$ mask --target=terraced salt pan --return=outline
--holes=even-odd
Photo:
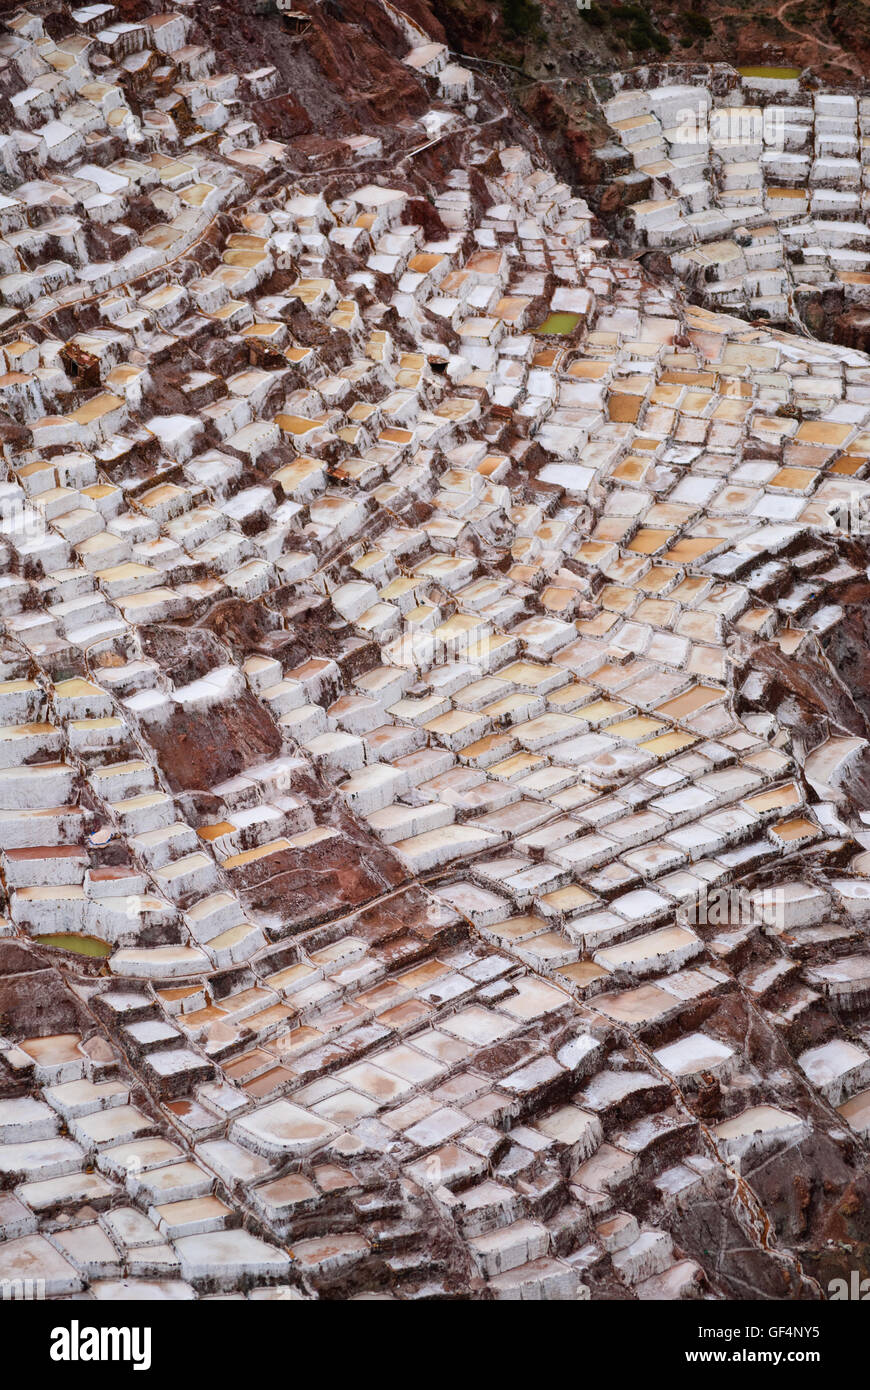
[[[721,1151],[730,1158],[740,1160],[748,1158],[780,1142],[795,1142],[804,1137],[809,1131],[808,1123],[796,1115],[771,1105],[761,1105],[747,1109],[739,1115],[716,1126],[713,1132]]]
[[[843,1038],[835,1038],[826,1044],[804,1051],[798,1058],[798,1063],[809,1079],[833,1105],[838,1105],[852,1093],[870,1081],[870,1053]]]
[[[734,1053],[730,1047],[703,1033],[697,1032],[688,1035],[654,1053],[660,1065],[684,1082],[697,1082],[703,1074],[708,1072],[724,1080],[733,1069]]]

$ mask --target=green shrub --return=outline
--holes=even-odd
[[[642,51],[652,48],[661,53],[668,53],[671,48],[669,39],[657,29],[648,11],[638,4],[630,3],[622,6],[612,12],[613,23],[622,29],[627,28],[626,42],[631,50]]]
[[[609,16],[605,10],[595,3],[592,3],[587,11],[580,11],[581,17],[588,23],[594,27],[599,28],[605,28],[609,22]]]
[[[538,33],[541,28],[541,8],[534,0],[501,0],[501,10],[504,23],[509,32],[518,37],[523,37]]]
[[[686,34],[702,38],[712,37],[713,31],[712,25],[708,17],[694,10],[690,10],[683,16],[682,26]]]
[[[629,31],[628,42],[630,49],[642,51],[652,48],[661,53],[666,53],[670,51],[671,46],[667,37],[648,24],[633,24]]]

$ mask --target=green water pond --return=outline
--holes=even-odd
[[[568,312],[553,312],[540,324],[533,330],[536,335],[563,335],[572,333],[580,320],[580,314]]]
[[[112,952],[112,946],[99,939],[79,934],[69,933],[41,935],[38,939],[38,944],[50,946],[69,951],[88,957],[101,958],[108,957]]]
[[[739,68],[738,71],[742,77],[768,78],[786,80],[797,79],[800,75],[801,69],[790,67],[783,67],[752,66]]]

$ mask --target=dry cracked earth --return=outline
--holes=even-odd
[[[555,173],[536,135],[481,63],[464,64],[423,2],[300,0],[289,17],[265,5],[5,5],[0,43],[0,1274],[59,1299],[824,1299],[831,1280],[870,1268],[870,705],[864,505],[870,485],[870,357],[811,335],[800,305],[829,291],[849,313],[869,302],[870,101],[798,79],[745,78],[727,65],[638,69],[596,84],[611,176],[634,188],[616,250],[596,210]],[[672,133],[685,106],[785,111],[788,159],[751,136],[685,150]]]

